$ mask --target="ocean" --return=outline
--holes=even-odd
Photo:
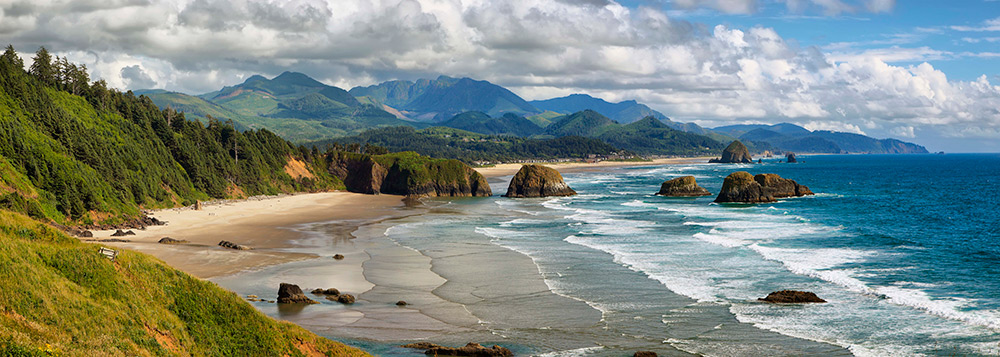
[[[450,334],[436,339],[456,343],[471,336],[510,347],[520,354],[561,355],[626,355],[638,350],[653,350],[665,355],[701,354],[708,355],[1000,355],[1000,166],[999,154],[949,154],[945,155],[801,155],[797,164],[780,163],[776,157],[761,164],[692,164],[604,169],[599,171],[564,173],[564,178],[580,195],[562,198],[510,199],[499,197],[506,189],[506,177],[494,182],[492,198],[429,199],[427,212],[365,228],[430,259],[430,269],[448,282],[431,290],[436,297],[460,306],[477,319],[475,332]],[[736,171],[777,174],[810,187],[817,195],[754,205],[721,205],[712,203],[714,196],[695,198],[667,198],[654,195],[663,180],[693,174],[700,185],[717,195],[725,176]],[[771,292],[786,289],[812,291],[829,303],[779,306],[756,301]],[[350,340],[381,355],[407,354],[393,344],[354,339]],[[500,250],[530,258],[531,271],[525,271],[510,258],[484,254]],[[535,274],[545,285],[529,289],[525,276]],[[340,337],[335,329],[323,332],[334,338]]]

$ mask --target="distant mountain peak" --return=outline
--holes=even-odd
[[[285,84],[297,85],[307,87],[325,87],[326,85],[305,74],[298,72],[285,71],[270,81]]]

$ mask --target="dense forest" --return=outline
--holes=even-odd
[[[81,225],[119,222],[139,215],[142,209],[188,205],[196,200],[237,197],[285,192],[339,188],[343,184],[324,170],[325,158],[314,151],[295,146],[265,129],[240,132],[229,122],[222,122],[208,117],[206,122],[187,120],[183,114],[170,109],[161,110],[149,98],[109,88],[103,79],[91,83],[85,66],[71,63],[64,58],[52,57],[44,47],[37,51],[29,71],[12,47],[8,46],[0,59],[0,207],[62,224]],[[301,161],[312,174],[312,178],[290,176],[284,169],[292,159]]]
[[[521,160],[571,158],[586,158],[590,155],[610,156],[615,155],[629,156],[630,154],[596,139],[573,136],[568,136],[550,139],[531,139],[512,136],[479,134],[452,128],[436,127],[420,130],[409,127],[389,127],[369,130],[359,135],[314,142],[307,145],[317,148],[363,152],[379,153],[383,151],[414,151],[420,154],[434,157],[456,159],[467,163],[488,162],[511,162]]]

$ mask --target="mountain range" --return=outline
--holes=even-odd
[[[442,76],[435,79],[397,80],[347,90],[324,84],[302,73],[286,72],[271,79],[259,75],[251,76],[242,83],[198,96],[160,90],[135,91],[148,97],[160,107],[184,111],[189,118],[231,120],[239,130],[266,128],[289,140],[303,142],[355,135],[374,128],[398,126],[409,126],[418,129],[441,126],[487,135],[509,135],[544,139],[569,136],[581,136],[617,143],[619,148],[642,154],[671,155],[700,153],[740,138],[754,151],[764,150],[830,153],[893,153],[926,152],[921,146],[892,139],[879,140],[855,134],[821,131],[813,132],[793,124],[761,125],[737,125],[707,129],[692,123],[679,123],[644,104],[631,100],[614,103],[584,94],[575,94],[563,97],[528,102],[504,87],[486,81]],[[649,132],[640,133],[638,126]]]
[[[720,133],[736,137],[743,141],[760,142],[766,142],[772,146],[786,151],[816,153],[890,154],[905,153],[925,153],[929,152],[923,146],[894,139],[876,139],[860,134],[819,130],[811,131],[803,127],[788,123],[782,123],[771,125],[762,124],[750,125],[736,125],[719,127],[712,129]]]

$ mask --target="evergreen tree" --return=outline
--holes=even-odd
[[[18,56],[15,50],[12,45],[8,45],[5,51],[1,57],[0,55],[0,60],[4,61],[14,66],[19,69],[23,70],[24,66],[23,60]]]
[[[37,51],[30,69],[30,73],[46,84],[53,85],[57,83],[57,74],[55,69],[56,65],[53,62],[52,56],[49,53],[45,47],[39,47],[41,48]]]

